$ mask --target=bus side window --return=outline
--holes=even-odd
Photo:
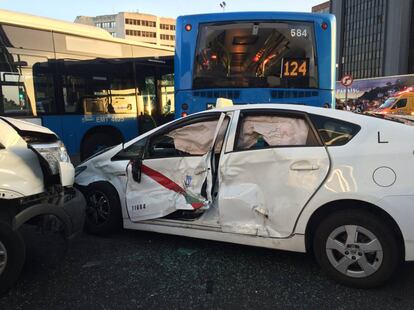
[[[33,72],[36,106],[37,114],[41,115],[44,114],[56,114],[57,110],[55,96],[55,91],[53,73],[53,68],[51,64],[46,61],[44,62],[38,62],[33,65]]]
[[[111,60],[87,60],[73,61],[71,60],[64,63],[64,71],[62,72],[64,104],[66,113],[71,113],[91,115],[98,114],[136,114],[136,105],[134,80],[132,63],[127,61],[123,63],[117,62],[112,63]]]

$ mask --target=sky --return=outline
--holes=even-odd
[[[117,13],[123,11],[138,12],[153,14],[165,17],[171,17],[175,18],[180,15],[204,13],[222,12],[219,4],[223,1],[215,0],[110,0],[34,0],[0,0],[0,9],[3,9],[69,21],[73,21],[79,15],[93,16],[100,15]],[[239,11],[289,11],[310,12],[312,6],[324,2],[324,0],[225,0],[226,4],[226,12]]]

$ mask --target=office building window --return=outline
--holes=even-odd
[[[160,34],[160,39],[163,40],[170,40],[174,41],[175,39],[175,35],[172,35]]]
[[[115,21],[111,21],[109,22],[99,22],[95,23],[95,26],[101,28],[114,28],[116,27],[116,23]]]
[[[142,20],[127,18],[125,20],[125,24],[140,26],[151,27],[156,27],[156,22],[154,21]]]
[[[152,38],[156,38],[156,32],[142,31],[138,30],[134,30],[126,29],[126,35],[130,36],[147,37]]]
[[[344,59],[344,63],[340,67],[339,77],[345,74],[351,74],[356,78],[366,78],[378,76],[383,74],[383,57],[386,7],[387,0],[375,0],[367,1],[350,0],[344,1],[343,32],[343,45],[340,54],[340,59]]]
[[[414,4],[412,5],[411,22],[411,28],[409,48],[408,70],[408,73],[414,73]]]
[[[160,24],[160,29],[165,30],[175,30],[176,28],[176,26],[175,25],[167,24]]]

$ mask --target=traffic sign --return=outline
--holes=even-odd
[[[341,79],[341,84],[346,87],[350,87],[352,85],[353,81],[353,77],[350,75],[344,75]]]

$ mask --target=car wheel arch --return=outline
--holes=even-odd
[[[61,208],[56,208],[56,206],[52,204],[46,203],[35,205],[25,209],[16,215],[13,219],[12,224],[13,230],[17,230],[24,224],[29,223],[33,220],[39,217],[46,216],[54,216],[61,224],[63,228],[63,233],[65,237],[69,237],[72,234],[71,229],[72,225],[71,224],[71,220],[68,214]]]
[[[117,196],[116,198],[118,199],[122,207],[122,203],[121,194],[118,189],[110,180],[106,179],[97,179],[92,182],[86,185],[83,185],[75,184],[76,188],[77,188],[83,193],[95,185],[100,183],[104,183],[110,186],[116,192]]]
[[[328,216],[336,212],[346,210],[364,210],[369,212],[386,222],[392,229],[398,241],[401,252],[401,257],[405,257],[405,248],[403,235],[400,228],[392,216],[387,212],[378,206],[374,204],[365,201],[352,199],[344,199],[328,202],[321,206],[314,211],[307,222],[305,233],[305,246],[307,252],[313,252],[312,248],[315,231],[320,223]]]
[[[119,192],[117,188],[109,181],[97,181],[81,187],[77,186],[79,190],[83,193],[88,204],[88,197],[94,193],[102,193],[108,201],[110,210],[110,216],[104,221],[112,223],[111,226],[112,228],[110,230],[112,231],[115,218],[116,225],[116,229],[122,228],[122,223],[125,216],[124,211],[122,200]],[[95,230],[92,232],[88,228],[87,220],[86,218],[85,226],[86,230],[92,233],[95,234],[106,233]],[[111,199],[115,200],[111,203]]]
[[[114,189],[117,194],[117,199],[119,200],[122,210],[123,216],[127,213],[125,204],[126,186],[118,177],[119,176],[105,173],[94,167],[93,163],[91,169],[88,168],[83,172],[76,177],[74,186],[79,190],[80,190],[85,197],[86,192],[89,188],[95,184],[100,183],[105,183],[109,185]]]

